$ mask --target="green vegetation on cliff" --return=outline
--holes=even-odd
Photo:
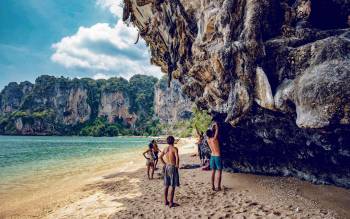
[[[19,135],[72,135],[95,136],[142,135],[149,135],[172,134],[181,137],[187,137],[193,135],[195,127],[202,131],[206,130],[212,118],[204,111],[193,109],[194,113],[191,119],[179,121],[171,124],[165,124],[160,122],[154,111],[155,88],[159,88],[164,91],[168,89],[166,76],[159,80],[151,76],[141,75],[134,75],[129,81],[123,78],[117,77],[106,80],[94,80],[89,78],[75,79],[70,79],[62,77],[58,78],[52,76],[44,75],[36,79],[35,85],[28,82],[16,83],[10,83],[0,94],[0,134]]]
[[[153,108],[154,92],[154,86],[159,80],[155,77],[143,75],[135,75],[129,81],[123,78],[113,78],[106,80],[94,80],[89,78],[77,79],[70,79],[62,77],[58,78],[52,76],[44,75],[36,79],[35,84],[24,82],[20,84],[12,83],[5,87],[0,94],[0,134],[58,135],[78,135],[105,136],[128,135],[159,135],[158,120],[153,118],[154,112]],[[107,107],[107,112],[101,116],[100,109],[103,104],[111,104]],[[113,96],[105,103],[101,102],[102,95],[109,95]],[[113,118],[108,120],[107,116]],[[113,98],[117,95],[117,100]],[[120,111],[115,111],[117,107]]]
[[[195,135],[195,129],[197,128],[199,131],[204,132],[207,130],[212,121],[212,117],[205,110],[201,111],[195,107],[193,110],[193,117],[189,120],[180,121],[176,122],[173,124],[160,124],[159,123],[158,128],[162,134],[170,134],[181,137],[189,137]]]
[[[141,75],[134,75],[129,81],[129,85],[130,107],[130,111],[133,112],[141,112],[142,115],[146,117],[151,116],[153,116],[154,110],[153,112],[154,91],[154,87],[155,85],[158,81],[159,80],[153,77]]]
[[[127,127],[123,125],[123,121],[116,121],[116,122],[112,124],[108,123],[106,118],[102,117],[100,117],[95,120],[84,125],[84,127],[80,130],[79,135],[88,136],[109,136],[128,135],[128,131]]]
[[[192,120],[192,126],[193,128],[197,128],[200,132],[205,132],[208,128],[212,121],[212,118],[206,110],[204,110],[202,111],[196,108],[195,110],[194,108],[194,116]]]

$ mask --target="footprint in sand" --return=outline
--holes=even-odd
[[[252,202],[251,200],[246,200],[245,203],[248,204]]]
[[[232,210],[231,209],[227,209],[223,211],[227,213],[232,213]]]
[[[266,214],[270,212],[269,210],[263,209],[262,211]]]
[[[231,205],[225,205],[223,208],[225,209],[234,207]]]
[[[281,216],[281,213],[276,211],[274,211],[273,214],[277,216]]]
[[[253,202],[248,205],[249,206],[257,206],[259,204],[257,202]]]
[[[328,211],[323,209],[322,209],[318,211],[321,213],[320,214],[326,215],[327,213],[328,215]]]

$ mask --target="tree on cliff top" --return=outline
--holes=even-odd
[[[130,113],[136,112],[134,113],[139,112],[140,116],[144,116],[148,117],[153,115],[154,87],[158,80],[158,79],[152,76],[140,75],[135,75],[129,79],[129,85],[130,107]]]

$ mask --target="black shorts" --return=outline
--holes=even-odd
[[[200,148],[200,145],[198,145],[198,153],[200,160],[204,159],[202,151]]]

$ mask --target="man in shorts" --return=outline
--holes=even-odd
[[[179,157],[178,150],[174,145],[175,140],[173,136],[168,136],[167,139],[168,146],[161,152],[160,159],[161,161],[164,165],[163,169],[164,171],[164,182],[165,190],[164,188],[165,205],[169,205],[169,207],[174,207],[178,205],[174,202],[174,200],[175,188],[179,186],[180,186],[179,179],[179,174],[178,170],[179,166]],[[168,191],[169,187],[171,187],[170,192],[170,201],[168,201]],[[165,160],[162,158],[165,157]]]
[[[208,129],[206,133],[207,137],[208,137],[207,141],[209,146],[211,150],[210,167],[212,170],[212,175],[211,179],[212,183],[212,188],[214,191],[216,190],[215,185],[215,179],[216,171],[218,171],[218,185],[217,190],[220,191],[221,189],[221,181],[222,171],[223,165],[222,167],[221,153],[218,136],[219,130],[217,123],[216,122],[213,126],[213,131],[212,129]]]

